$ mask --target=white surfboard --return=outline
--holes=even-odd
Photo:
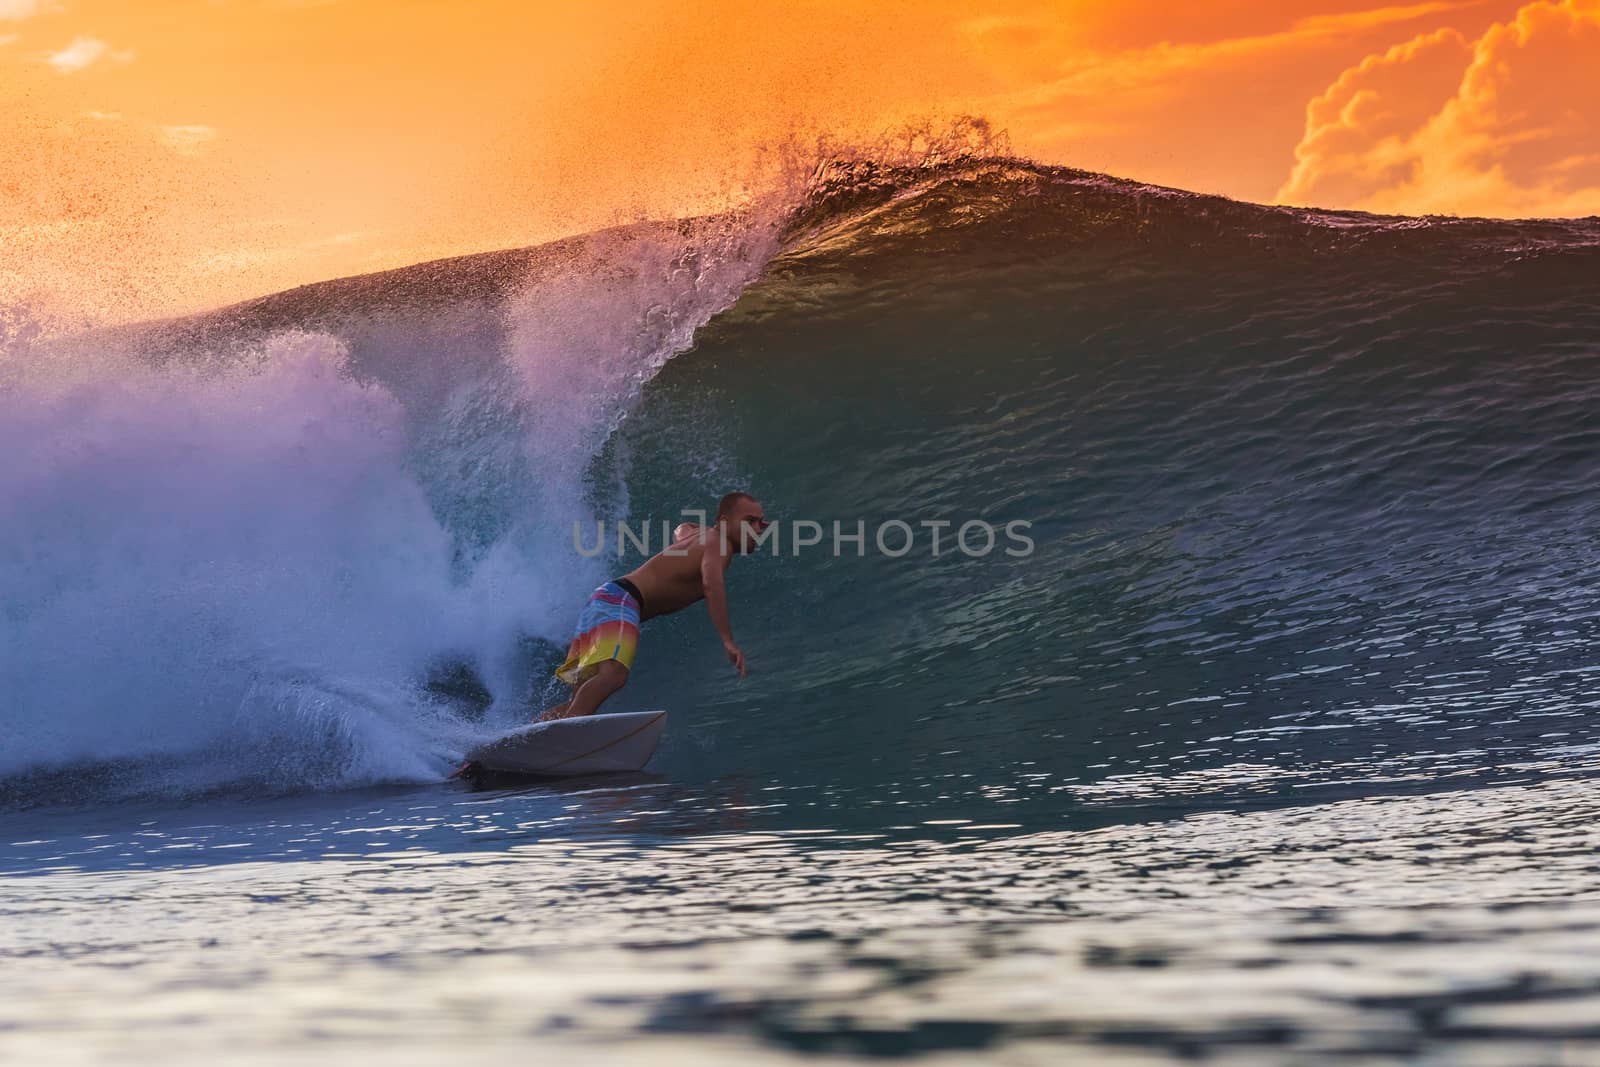
[[[665,725],[665,710],[592,715],[527,725],[469,752],[466,758],[485,770],[551,776],[566,776],[641,770],[653,755]]]

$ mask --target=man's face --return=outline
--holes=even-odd
[[[729,527],[738,531],[737,550],[742,554],[747,554],[756,550],[758,546],[757,537],[770,526],[760,502],[744,501],[739,504],[730,518]]]

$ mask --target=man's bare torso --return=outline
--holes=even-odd
[[[707,527],[685,522],[674,530],[675,541],[665,550],[624,576],[638,588],[643,600],[641,621],[677,611],[704,598],[704,589],[701,569]]]

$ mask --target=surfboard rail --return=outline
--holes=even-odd
[[[656,751],[667,717],[665,709],[596,715],[528,724],[475,748],[466,755],[469,762],[486,771],[557,777],[642,770]]]

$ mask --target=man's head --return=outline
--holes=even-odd
[[[717,522],[726,532],[729,544],[740,554],[750,553],[758,547],[758,537],[769,525],[760,502],[747,492],[735,491],[722,496],[718,506]]]

